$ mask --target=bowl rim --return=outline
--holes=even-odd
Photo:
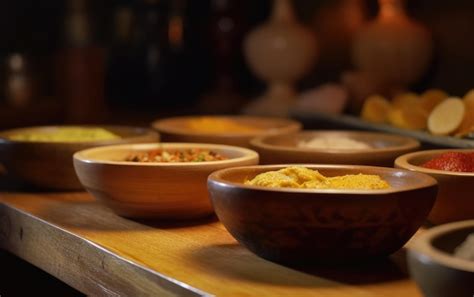
[[[432,261],[437,262],[445,266],[474,273],[474,261],[457,258],[432,246],[432,243],[435,238],[453,231],[466,228],[467,227],[474,227],[474,219],[472,220],[467,220],[449,223],[436,226],[422,232],[407,245],[409,252],[418,254],[423,257],[427,257]]]
[[[250,142],[251,145],[258,148],[283,152],[292,152],[309,153],[328,154],[355,155],[362,153],[387,153],[396,152],[402,150],[414,150],[420,147],[420,141],[410,137],[378,132],[343,130],[304,130],[280,135],[264,135],[253,138]],[[372,148],[354,150],[350,149],[324,149],[301,147],[285,145],[280,145],[268,144],[266,141],[270,138],[286,136],[298,136],[308,134],[334,134],[332,133],[355,134],[359,134],[371,136],[382,136],[394,139],[404,140],[405,144],[397,146],[393,146],[381,148],[377,148],[371,147]]]
[[[323,164],[278,164],[276,165],[259,165],[243,166],[220,169],[209,175],[208,179],[208,183],[215,183],[222,187],[231,188],[240,188],[248,190],[252,190],[269,192],[298,193],[308,193],[319,194],[317,193],[335,194],[376,195],[398,193],[431,187],[437,185],[437,180],[426,174],[401,169],[385,167],[360,165]],[[288,188],[277,188],[247,185],[241,183],[231,182],[222,178],[222,174],[232,171],[259,169],[269,169],[268,171],[281,169],[291,166],[301,166],[311,169],[315,169],[319,168],[324,169],[352,169],[356,168],[365,169],[375,169],[387,172],[402,172],[417,176],[417,179],[423,179],[425,183],[418,186],[414,186],[401,188],[397,188],[366,190],[354,190],[350,189],[346,190],[338,189],[310,189]]]
[[[151,128],[138,126],[116,125],[87,124],[68,124],[66,125],[53,125],[33,126],[29,126],[10,129],[0,131],[0,144],[33,144],[76,145],[104,145],[111,144],[109,145],[117,144],[124,140],[131,140],[154,136],[157,140],[161,139],[159,133]],[[82,128],[80,127],[89,128],[102,128],[106,130],[115,129],[125,129],[131,131],[138,131],[142,133],[127,137],[122,137],[115,139],[84,141],[38,141],[16,140],[9,139],[6,135],[27,130],[36,130],[66,128]]]
[[[439,154],[449,152],[474,152],[474,148],[472,149],[441,149],[425,150],[404,154],[396,158],[394,162],[395,166],[405,169],[413,171],[436,175],[455,176],[474,177],[474,172],[460,172],[441,170],[427,168],[410,163],[411,159],[415,157],[431,154]]]
[[[187,115],[185,116],[169,117],[155,120],[151,123],[151,127],[159,132],[179,135],[184,136],[197,136],[230,138],[243,137],[254,137],[259,135],[270,134],[270,135],[277,134],[281,131],[288,131],[299,130],[303,127],[301,123],[293,119],[282,117],[259,116],[243,115]],[[207,132],[188,130],[179,128],[171,127],[166,123],[169,121],[180,121],[194,119],[203,117],[210,118],[227,118],[238,121],[244,119],[273,122],[281,122],[284,126],[263,129],[253,132],[233,132],[231,131],[224,133]]]
[[[258,153],[250,149],[236,146],[224,145],[219,144],[197,143],[163,142],[157,142],[153,143],[122,144],[97,147],[86,149],[76,152],[73,156],[74,161],[91,164],[99,164],[117,166],[135,166],[158,167],[202,167],[220,165],[226,165],[245,161],[256,160],[258,161],[259,157]],[[139,162],[121,161],[103,160],[93,159],[84,155],[87,154],[103,151],[129,148],[132,149],[148,149],[149,146],[149,149],[153,149],[162,147],[171,149],[188,148],[225,149],[240,153],[240,156],[223,160],[214,161],[192,162]]]

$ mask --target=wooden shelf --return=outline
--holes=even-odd
[[[383,262],[344,267],[326,267],[299,269],[285,267],[259,258],[238,244],[215,218],[179,224],[139,222],[119,217],[98,203],[88,193],[38,193],[2,192],[0,196],[0,247],[7,250],[88,295],[165,296],[315,296],[327,297],[334,296],[393,296],[418,297],[422,295],[404,271],[404,254],[403,250]]]

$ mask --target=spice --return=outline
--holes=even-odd
[[[370,145],[364,142],[345,137],[316,137],[306,141],[300,141],[297,146],[302,148],[319,149],[332,149],[353,150],[357,150],[370,149],[371,147]]]
[[[124,161],[137,162],[203,162],[224,160],[228,158],[213,151],[202,149],[173,150],[172,150],[155,149],[150,151],[138,152],[131,153]]]
[[[44,129],[30,132],[24,132],[8,136],[8,139],[16,141],[47,142],[80,142],[101,141],[119,139],[119,136],[105,129],[101,128],[72,127],[71,127],[59,127],[55,128]]]
[[[474,152],[470,153],[454,152],[446,152],[428,161],[420,166],[431,169],[442,170],[456,172],[474,172]]]
[[[309,189],[352,189],[367,190],[386,189],[390,187],[390,185],[378,175],[370,175],[362,174],[327,177],[324,176],[316,170],[312,170],[304,167],[292,166],[276,171],[271,171],[259,174],[252,179],[244,182],[246,185],[250,185],[266,187],[302,188]]]
[[[243,123],[230,119],[218,117],[201,117],[194,119],[190,119],[187,124],[190,129],[195,131],[209,133],[253,133],[258,132],[262,130],[261,128],[250,125]]]

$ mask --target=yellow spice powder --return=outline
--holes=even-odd
[[[326,177],[317,171],[298,166],[293,166],[275,171],[271,171],[259,174],[252,179],[245,181],[245,184],[266,187],[279,187],[294,188],[317,189],[354,189],[367,190],[386,189],[390,187],[387,181],[383,180],[380,176],[363,174],[349,175],[330,177]]]
[[[46,129],[41,131],[37,131],[14,134],[8,137],[10,140],[19,141],[42,142],[77,142],[100,141],[119,139],[119,136],[103,128],[81,127],[58,127],[56,128]]]
[[[223,118],[201,117],[200,118],[192,119],[188,121],[188,127],[193,130],[201,132],[214,133],[229,133],[236,132],[243,133],[256,132],[261,131],[261,128],[252,126],[229,119]]]

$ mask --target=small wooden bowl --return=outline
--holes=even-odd
[[[410,275],[416,282],[425,296],[435,297],[458,296],[471,296],[474,292],[474,261],[458,258],[454,256],[454,249],[460,245],[466,238],[470,234],[474,234],[474,220],[469,220],[446,224],[434,227],[416,237],[408,246],[408,264]]]
[[[59,128],[69,126],[41,126],[15,129],[4,131],[0,133],[0,159],[7,169],[8,172],[24,181],[39,187],[60,190],[77,190],[82,188],[73,168],[72,156],[77,151],[93,147],[115,144],[129,143],[155,142],[159,141],[159,134],[152,130],[147,128],[143,128],[120,126],[96,126],[98,128],[103,128],[121,137],[120,139],[102,141],[82,142],[54,142],[22,141],[10,140],[9,136],[21,133],[32,133],[47,132]],[[90,128],[95,126],[83,126]]]
[[[244,147],[250,147],[249,143],[251,139],[257,136],[268,135],[275,135],[299,131],[303,125],[293,120],[282,118],[261,117],[247,116],[184,116],[182,117],[175,117],[158,120],[152,123],[153,128],[159,131],[164,141],[173,142],[182,142],[211,143],[232,145]],[[256,128],[256,131],[244,132],[233,131],[213,132],[209,132],[194,130],[188,126],[190,121],[202,119],[203,118],[214,120],[219,120],[232,121],[236,123]]]
[[[442,149],[440,150],[428,150],[411,153],[401,156],[394,161],[396,167],[427,174],[433,177],[438,181],[439,189],[438,196],[434,206],[428,218],[431,223],[440,224],[462,220],[474,219],[474,194],[473,190],[474,178],[474,173],[451,172],[449,171],[437,170],[421,167],[422,164],[438,156],[443,153],[450,152],[474,152],[474,149]]]
[[[122,216],[140,218],[185,219],[201,217],[211,214],[213,210],[207,193],[206,182],[208,175],[216,170],[233,166],[252,165],[258,164],[258,154],[248,149],[223,145],[204,144],[162,143],[160,144],[143,144],[110,146],[90,149],[78,152],[74,156],[74,165],[78,176],[84,187],[100,201]],[[122,161],[133,151],[146,151],[158,148],[167,149],[181,149],[198,148],[212,150],[229,158],[221,161],[167,163],[163,162],[143,163]]]
[[[208,180],[208,187],[213,205],[217,216],[231,234],[243,245],[256,254],[266,259],[283,263],[300,263],[321,262],[338,263],[349,260],[359,260],[388,255],[401,248],[423,223],[433,204],[436,196],[436,180],[426,175],[399,169],[364,166],[334,165],[303,165],[308,168],[320,171],[323,175],[331,176],[362,173],[379,175],[390,183],[391,188],[383,190],[332,190],[310,189],[272,188],[245,185],[244,181],[250,179],[263,172],[281,169],[290,165],[268,165],[266,166],[252,166],[224,169],[211,174]]]
[[[416,150],[421,145],[418,141],[412,138],[381,133],[369,132],[347,131],[303,131],[289,134],[265,136],[256,138],[251,141],[251,148],[259,152],[261,164],[309,163],[330,164],[343,164],[366,165],[383,166],[392,167],[395,159],[402,154]],[[330,138],[347,138],[367,143],[373,148],[367,149],[316,149],[297,146],[300,142],[307,141],[317,137]]]

